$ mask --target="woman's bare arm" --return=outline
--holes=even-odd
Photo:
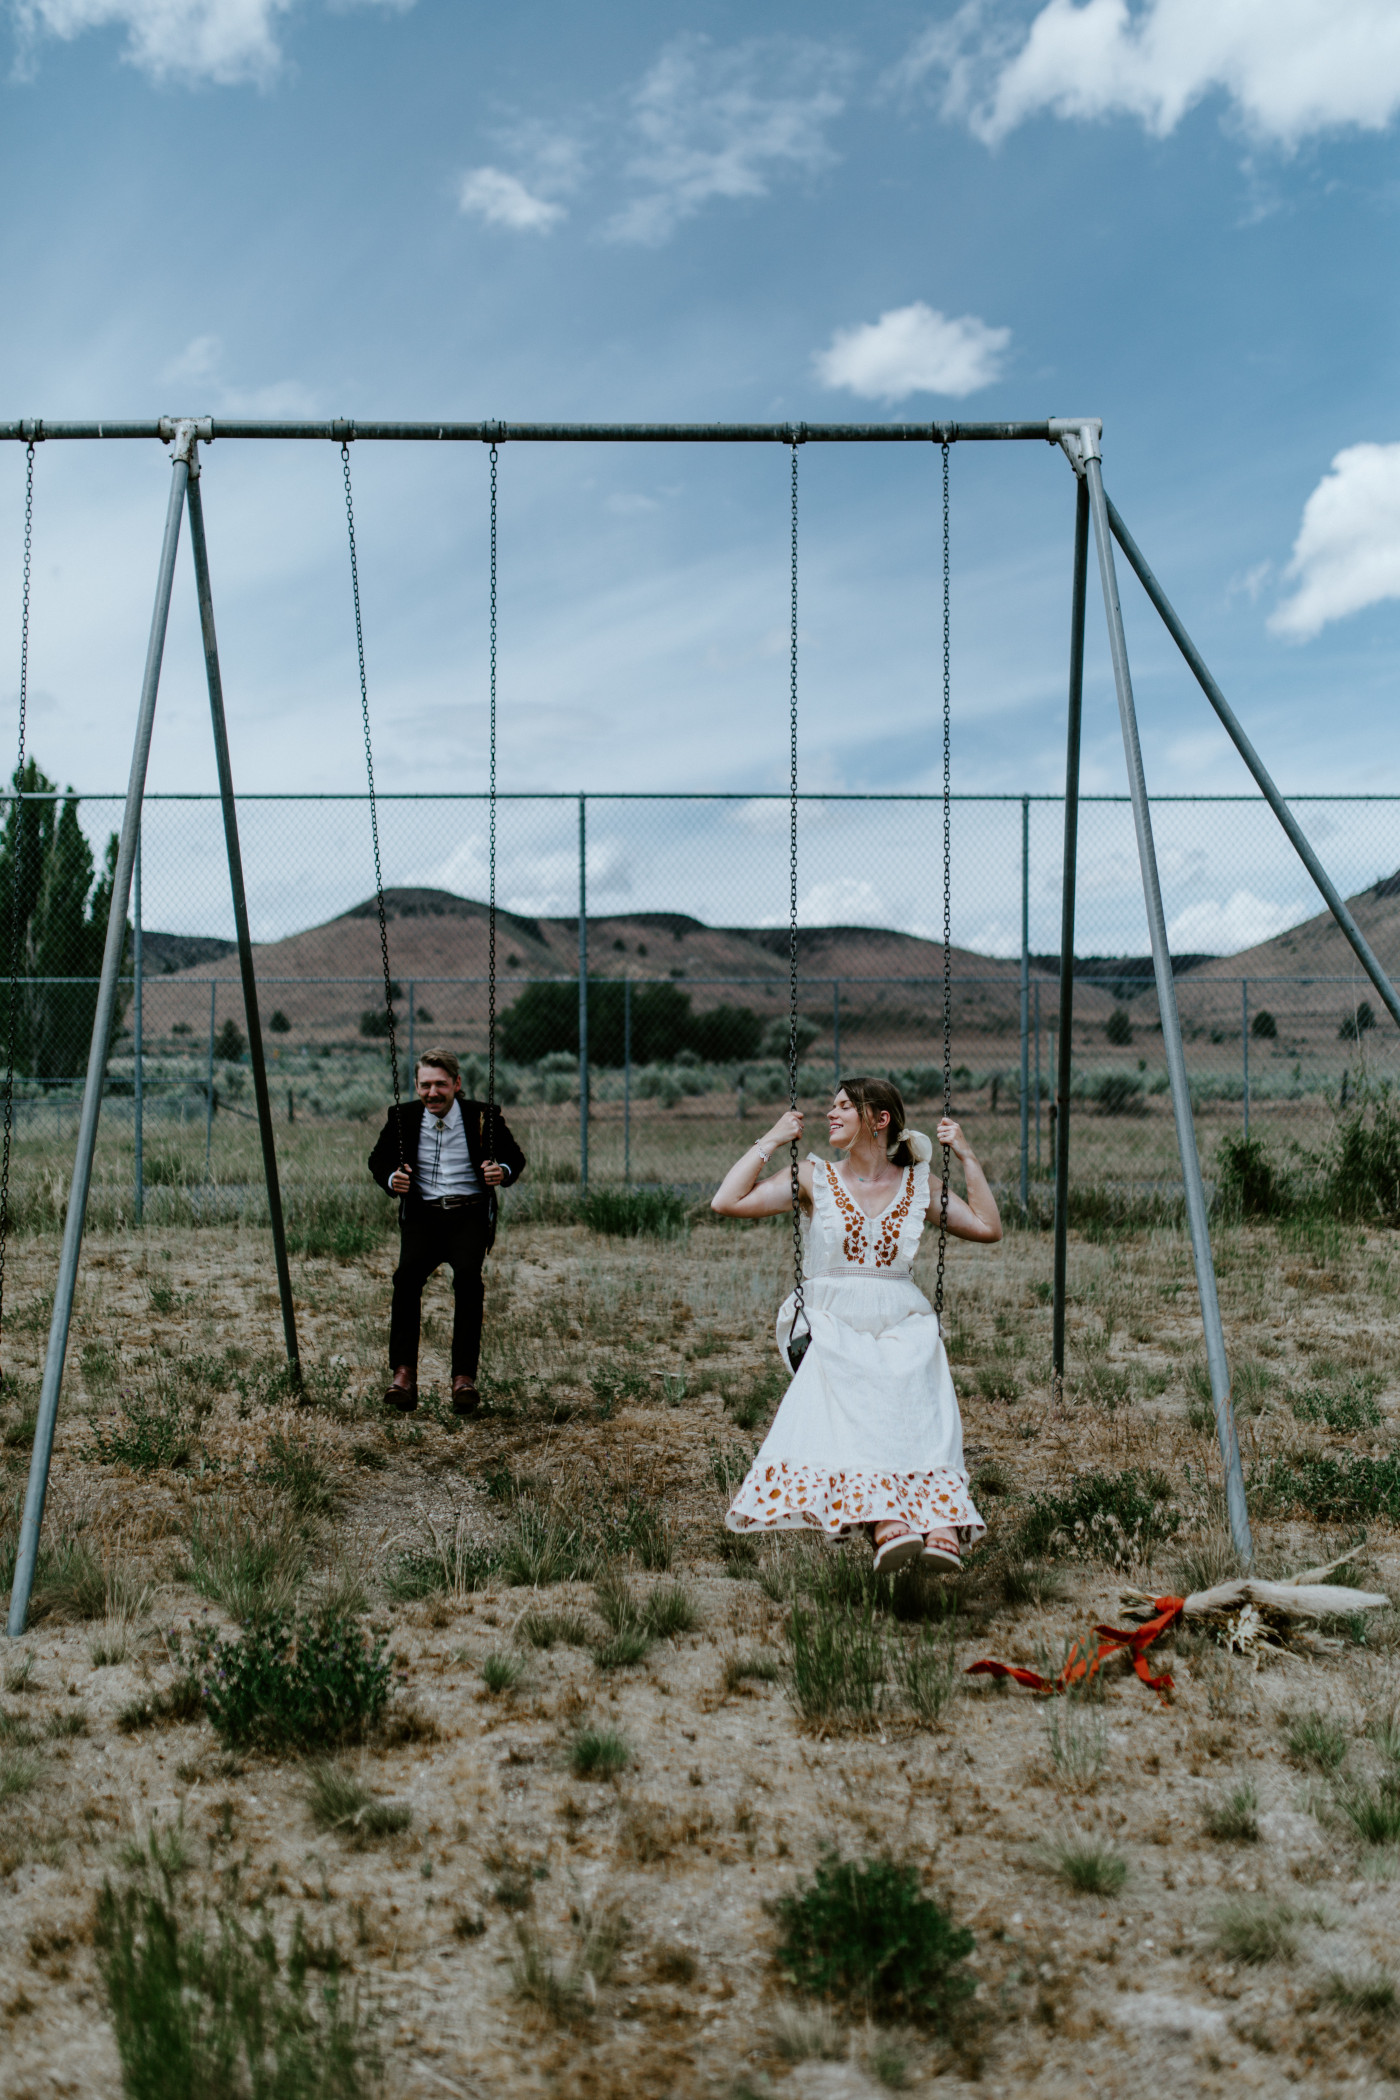
[[[800,1111],[787,1111],[764,1137],[748,1149],[728,1172],[712,1200],[711,1209],[724,1216],[759,1218],[790,1212],[792,1203],[790,1173],[781,1171],[761,1181],[767,1162],[777,1150],[802,1137],[803,1117]],[[805,1162],[799,1168],[802,1208],[811,1209],[812,1166]]]
[[[953,1236],[974,1242],[993,1243],[1002,1239],[1003,1231],[998,1208],[982,1167],[958,1123],[953,1118],[944,1118],[939,1123],[937,1137],[938,1145],[947,1144],[964,1169],[967,1191],[966,1201],[950,1188],[948,1202],[948,1231]],[[936,1155],[930,1169],[932,1198],[926,1216],[928,1223],[937,1222],[941,1212],[941,1182]]]

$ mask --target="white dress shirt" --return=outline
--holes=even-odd
[[[424,1109],[418,1146],[417,1178],[419,1194],[426,1201],[446,1196],[473,1196],[482,1193],[482,1182],[471,1161],[460,1103],[455,1097],[442,1118]]]

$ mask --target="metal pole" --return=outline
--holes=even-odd
[[[1243,1120],[1243,1134],[1245,1142],[1249,1142],[1250,1108],[1249,1026],[1248,980],[1244,977],[1241,981],[1242,1009]]]
[[[1029,931],[1030,802],[1028,795],[1022,795],[1021,882],[1020,1043],[1020,1198],[1023,1214],[1028,1212],[1029,1186]]]
[[[840,978],[833,980],[833,1038],[834,1088],[838,1088],[841,1080],[841,1052],[840,1029],[841,1008],[840,995]]]
[[[1088,493],[1082,478],[1077,485],[1073,576],[1062,882],[1062,916],[1056,1084],[1052,1361],[1052,1396],[1057,1408],[1063,1399],[1069,1179],[1070,1094],[1072,1059],[1073,981],[1078,814],[1089,515]]]
[[[587,904],[586,881],[586,795],[578,796],[579,827],[578,864],[579,917],[578,926],[579,958],[578,968],[579,984],[580,1184],[585,1191],[588,1185],[589,1092]]]
[[[1036,1166],[1037,1182],[1042,1176],[1041,1088],[1042,1084],[1041,1057],[1040,984],[1038,978],[1033,986],[1034,1006],[1034,1042],[1035,1048],[1034,1081]]]
[[[1152,947],[1160,1013],[1183,1176],[1187,1217],[1192,1243],[1208,1363],[1224,1470],[1230,1530],[1237,1551],[1246,1567],[1252,1560],[1252,1544],[1210,1241],[1206,1202],[1195,1138],[1192,1109],[1131,682],[1114,565],[1112,537],[1096,441],[1088,430],[1084,434],[1084,467],[1094,519],[1096,543]]]
[[[212,1179],[211,1157],[212,1151],[212,1127],[214,1107],[214,1076],[217,980],[211,978],[206,1101],[206,1181]]]
[[[1260,758],[1112,503],[1105,498],[1108,523],[1149,597],[1317,887],[1394,1020],[1400,1025],[1400,997]]]
[[[39,1544],[106,1069],[124,948],[142,795],[144,789],[193,436],[186,427],[177,432],[163,543],[126,799],[119,842],[58,1273],[8,1615],[8,1634],[17,1638],[25,1632]]]
[[[415,1028],[416,1004],[416,981],[410,979],[408,988],[409,994],[409,1022],[408,1041],[409,1071],[411,1080],[416,1084]]]
[[[144,1199],[143,1148],[143,954],[142,931],[142,833],[138,816],[134,860],[133,966],[134,978],[133,1018],[134,1060],[133,1093],[134,1177],[134,1219],[139,1227],[143,1222]]]
[[[630,1107],[632,1044],[631,979],[629,974],[624,976],[623,985],[624,1020],[624,1181],[630,1183]]]
[[[206,670],[252,1072],[286,1351],[291,1372],[299,1378],[300,1366],[293,1297],[280,1192],[274,1134],[242,866],[201,499],[197,447],[192,446],[187,492],[191,545],[197,587]]]

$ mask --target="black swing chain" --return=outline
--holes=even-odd
[[[497,916],[496,893],[497,846],[497,586],[498,448],[493,442],[490,451],[490,541],[489,654],[489,895],[488,918],[488,1030],[487,1157],[495,1159],[497,993]]]
[[[33,493],[35,446],[32,441],[27,444],[23,557],[18,750],[13,808],[14,857],[11,872],[11,903],[9,937],[9,982],[3,1136],[0,1146],[0,1323],[3,1319],[3,1297],[10,1217],[9,1193],[14,1112],[14,1087],[17,1032],[18,985],[25,808],[22,798],[26,748],[27,684],[30,621]]]
[[[942,809],[943,821],[943,1118],[951,1116],[951,1042],[952,1020],[951,957],[950,748],[950,550],[949,443],[942,442],[942,503],[943,685],[942,700],[943,768]],[[940,1223],[934,1307],[941,1329],[948,1226],[950,1146],[942,1146],[942,1177],[940,1201]]]
[[[795,1112],[798,1105],[798,558],[798,445],[793,441],[791,457],[790,646],[789,659],[790,745],[790,905],[789,950],[790,977],[789,1056],[790,1108]],[[796,1136],[790,1142],[790,1169],[794,1280],[794,1309],[787,1354],[795,1373],[812,1339],[805,1304],[801,1219],[799,1145]],[[799,1322],[805,1332],[798,1334]]]
[[[378,921],[393,1088],[395,1121],[399,1141],[400,1165],[405,1165],[403,1129],[392,976],[390,966],[375,788],[353,506],[349,444],[343,441],[341,449],[344,482],[365,753],[372,834]]]

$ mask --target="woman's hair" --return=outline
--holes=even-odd
[[[902,1168],[914,1165],[914,1156],[907,1143],[894,1142],[905,1128],[906,1116],[905,1105],[900,1090],[892,1081],[869,1077],[842,1078],[836,1090],[845,1093],[874,1135],[877,1116],[887,1111],[890,1119],[886,1141],[889,1159],[897,1166]]]

